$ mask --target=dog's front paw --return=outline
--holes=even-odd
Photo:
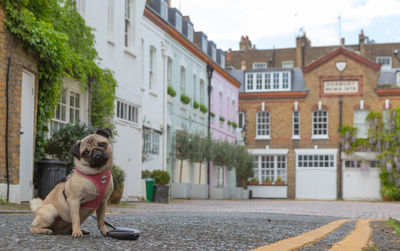
[[[104,238],[107,234],[108,230],[104,227],[99,229],[103,236]]]
[[[83,237],[83,234],[81,230],[77,231],[73,231],[72,236],[73,237],[75,238],[79,237]]]

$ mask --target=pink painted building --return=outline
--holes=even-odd
[[[211,112],[212,116],[210,125],[212,138],[219,141],[227,141],[231,143],[235,143],[236,137],[236,130],[232,124],[237,124],[238,102],[239,89],[238,82],[233,83],[232,78],[228,80],[228,79],[216,72],[214,72],[211,81],[212,86],[211,99]],[[213,195],[213,188],[223,190],[224,198],[229,197],[229,189],[236,187],[236,175],[235,170],[228,171],[227,167],[218,166],[211,164],[210,175],[210,186],[212,195]],[[219,196],[211,196],[214,197],[219,197]]]

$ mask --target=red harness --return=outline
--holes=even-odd
[[[111,170],[103,172],[98,173],[93,175],[89,175],[85,174],[78,169],[76,167],[75,171],[80,175],[90,180],[96,187],[99,194],[95,199],[81,204],[81,208],[83,208],[89,210],[95,210],[99,207],[103,200],[105,193],[106,190],[111,178]]]

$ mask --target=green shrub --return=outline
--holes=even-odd
[[[187,96],[183,94],[184,95],[181,95],[180,99],[182,103],[187,104],[185,105],[189,104],[190,100],[191,100],[190,97]]]
[[[382,198],[386,201],[399,201],[400,199],[400,188],[392,185],[386,185],[381,188],[381,192]]]
[[[170,95],[171,97],[175,97],[176,96],[176,92],[172,86],[168,86],[167,92],[169,96]]]
[[[228,120],[227,123],[229,127],[231,125],[231,121]]]
[[[114,165],[112,169],[111,170],[113,178],[114,188],[114,190],[119,190],[123,188],[124,186],[124,182],[126,178],[126,174],[125,171],[118,166]]]
[[[221,116],[219,118],[220,122],[222,122],[222,124],[225,120],[225,118]]]
[[[236,129],[238,125],[236,124],[238,123],[233,122],[231,123],[233,128]]]
[[[142,179],[146,178],[150,178],[151,176],[151,171],[147,170],[143,170],[142,173]]]
[[[194,100],[193,107],[194,109],[198,109],[199,108],[199,104],[195,101]]]
[[[200,106],[200,111],[203,113],[207,113],[208,110],[206,106],[202,104]]]
[[[215,115],[212,111],[210,114],[211,117],[215,117]]]
[[[74,164],[74,160],[73,156],[70,152],[71,147],[79,140],[85,137],[90,134],[94,133],[95,129],[88,126],[84,124],[68,124],[54,132],[50,139],[45,142],[44,149],[46,153],[68,163],[67,166],[68,168],[67,173],[73,168]]]
[[[167,171],[159,170],[154,170],[151,174],[151,178],[154,178],[155,180],[155,184],[161,185],[165,185],[169,183],[170,181],[170,176],[168,172]]]

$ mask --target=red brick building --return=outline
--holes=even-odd
[[[22,49],[17,39],[13,37],[6,27],[4,21],[6,14],[0,5],[0,116],[0,198],[5,200],[8,196],[10,202],[17,202],[30,200],[33,195],[33,170],[34,144],[36,123],[38,83],[38,77],[37,60]]]
[[[228,52],[227,63],[232,66],[231,73],[243,80],[239,100],[239,125],[246,128],[246,142],[250,152],[254,155],[254,168],[258,184],[249,186],[255,197],[268,197],[310,199],[380,199],[379,188],[379,171],[375,159],[376,153],[355,153],[349,156],[342,152],[338,130],[343,124],[358,127],[358,138],[366,137],[368,128],[365,119],[370,111],[385,111],[400,104],[400,92],[397,88],[400,84],[400,61],[397,54],[400,49],[400,44],[369,44],[361,32],[359,45],[344,46],[312,47],[310,41],[304,36],[297,39],[297,47],[290,49],[262,50],[248,49],[255,47],[247,46],[245,50]],[[360,169],[360,163],[364,164],[366,168]],[[360,161],[354,167],[354,160]]]

